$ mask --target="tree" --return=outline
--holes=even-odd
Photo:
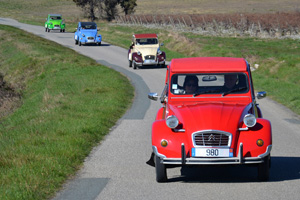
[[[118,10],[116,6],[118,5],[119,1],[120,0],[103,0],[103,4],[105,5],[101,6],[101,7],[103,10],[106,16],[104,17],[109,21],[110,21],[114,19],[117,14]]]
[[[136,1],[138,0],[74,0],[72,1],[76,3],[76,5],[82,8],[86,17],[87,17],[93,21],[97,18],[96,17],[95,13],[99,13],[99,16],[108,20],[109,21],[114,20],[117,14],[118,16],[118,12],[117,5],[119,4],[123,10],[125,14],[125,15],[134,13],[134,8],[137,6]]]
[[[136,11],[134,10],[137,5],[136,1],[138,0],[119,0],[119,3],[121,7],[122,7],[125,14],[125,15],[132,14]]]
[[[77,6],[81,7],[84,11],[85,15],[90,19],[92,20],[90,21],[94,21],[96,18],[95,14],[97,6],[101,3],[102,0],[73,0],[73,2],[75,2]]]

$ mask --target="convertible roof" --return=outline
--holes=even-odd
[[[63,16],[60,14],[48,14],[51,16]]]
[[[79,22],[83,25],[96,25],[96,23],[94,22]]]
[[[157,34],[150,33],[152,34],[134,34],[133,37],[138,38],[157,38]]]
[[[247,64],[246,60],[242,58],[220,57],[195,57],[191,58],[188,58],[172,59],[170,64],[170,68],[172,73],[180,73],[201,72],[238,72],[247,71]]]

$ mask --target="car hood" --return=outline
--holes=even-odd
[[[60,25],[62,21],[63,20],[51,20],[50,22],[54,25]]]
[[[219,130],[228,132],[235,133],[237,129],[241,124],[243,119],[243,116],[250,111],[251,104],[230,103],[225,103],[221,102],[219,103],[198,103],[194,104],[174,105],[169,106],[170,110],[170,114],[174,114],[179,120],[183,124],[183,128],[187,130],[185,131],[191,133],[196,131],[205,130]]]
[[[85,34],[87,36],[91,36],[95,37],[97,34],[97,30],[96,29],[94,30],[81,30],[81,34]]]
[[[138,51],[144,56],[148,55],[152,55],[156,56],[158,48],[158,46],[157,45],[143,46],[138,46],[137,44],[136,49],[137,53]]]

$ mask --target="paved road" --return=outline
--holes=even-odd
[[[243,199],[247,200],[258,199],[268,199],[277,200],[281,199],[298,200],[300,196],[300,118],[288,109],[268,99],[259,100],[265,119],[270,119],[272,123],[273,133],[272,165],[269,182],[257,182],[257,175],[256,168],[240,166],[230,167],[208,167],[196,168],[182,174],[179,168],[168,169],[169,182],[160,184],[155,182],[155,169],[146,163],[150,156],[151,150],[151,127],[156,111],[160,106],[158,102],[149,101],[146,94],[150,91],[160,93],[163,88],[165,69],[158,69],[150,68],[135,70],[128,67],[127,60],[127,50],[105,43],[101,46],[75,46],[72,33],[45,33],[43,27],[22,24],[13,20],[0,18],[0,23],[15,26],[61,44],[90,57],[126,75],[135,87],[136,96],[132,107],[111,131],[102,143],[92,151],[86,159],[83,167],[78,173],[77,177],[65,184],[64,189],[53,199],[58,200],[108,200],[173,199]]]

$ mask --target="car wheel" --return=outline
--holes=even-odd
[[[65,32],[65,29],[63,29],[63,32]]]
[[[50,32],[50,29],[48,27],[48,32]]]
[[[133,69],[137,69],[138,68],[136,63],[134,61],[133,65]]]
[[[75,40],[75,45],[79,44],[78,43],[78,40]]]
[[[60,29],[60,32],[62,32],[62,29]]]
[[[132,67],[132,62],[133,61],[129,60],[129,67]]]
[[[264,162],[259,164],[258,165],[258,180],[263,181],[268,181],[269,179],[269,172],[271,160],[270,155],[264,158]]]
[[[80,41],[79,42],[79,46],[81,46],[82,45]]]
[[[99,45],[97,46],[101,46],[101,42],[97,44]]]
[[[47,26],[45,29],[45,32],[47,32]]]
[[[160,163],[161,159],[157,156],[155,156],[155,163],[156,177],[156,181],[159,182],[165,182],[167,181],[167,177],[166,166],[164,164]]]

